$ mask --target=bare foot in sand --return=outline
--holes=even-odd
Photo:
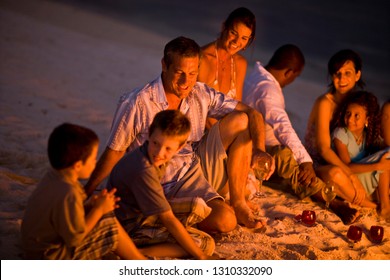
[[[261,228],[265,226],[265,222],[263,220],[256,218],[252,211],[247,204],[246,204],[242,206],[238,206],[234,207],[235,214],[237,219],[238,223],[245,226],[249,228]]]
[[[390,205],[389,207],[381,208],[379,214],[380,218],[386,220],[386,221],[390,221]]]
[[[247,200],[246,202],[248,206],[252,211],[256,213],[257,212],[260,210],[260,206],[258,204],[254,203],[251,201]]]

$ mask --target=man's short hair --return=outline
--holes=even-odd
[[[301,50],[296,46],[292,44],[286,44],[277,49],[270,60],[267,67],[278,70],[287,69],[285,68],[291,69],[295,72],[300,71],[303,69],[305,63],[305,59],[303,54]]]
[[[165,64],[167,68],[170,66],[173,61],[173,57],[175,54],[180,56],[183,57],[191,58],[196,57],[200,57],[200,47],[194,40],[181,36],[174,39],[167,43],[164,49],[164,57],[163,57]]]
[[[167,136],[182,137],[180,145],[184,144],[188,137],[189,131],[190,133],[191,126],[190,122],[186,116],[178,110],[165,110],[156,114],[151,125],[149,129],[149,137],[156,129],[160,129],[162,133]]]
[[[48,141],[48,146],[47,150],[50,163],[53,168],[58,170],[70,167],[71,166],[78,161],[85,162],[92,152],[93,146],[99,142],[98,137],[95,132],[90,129],[78,125],[67,123],[63,123],[55,128],[50,135]]]

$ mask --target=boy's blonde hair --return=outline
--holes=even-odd
[[[149,136],[151,136],[156,129],[160,129],[163,134],[169,136],[174,136],[180,138],[180,146],[185,143],[188,137],[189,131],[190,133],[191,126],[190,122],[186,116],[178,110],[165,110],[156,114],[151,125],[149,129]]]

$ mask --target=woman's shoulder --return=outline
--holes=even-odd
[[[324,93],[317,98],[317,101],[320,102],[328,103],[330,102],[334,102],[334,98],[332,93],[328,92],[326,93]]]
[[[246,68],[247,66],[247,62],[246,58],[242,55],[237,53],[233,57],[235,64],[236,62],[237,68],[244,67]]]
[[[315,101],[310,114],[309,121],[314,122],[321,116],[320,120],[323,120],[325,116],[331,116],[333,109],[334,105],[329,96],[329,92],[324,94],[320,95]]]
[[[211,86],[215,78],[216,66],[216,59],[214,42],[202,47],[201,54],[200,65],[198,77],[198,81],[203,82]]]
[[[316,100],[316,105],[322,108],[331,108],[335,106],[335,103],[333,94],[328,92],[328,93],[323,94],[319,96]]]
[[[202,47],[201,48],[201,55],[202,53],[201,59],[207,59],[211,60],[212,59],[216,59],[216,54],[215,43],[213,42],[210,43]]]

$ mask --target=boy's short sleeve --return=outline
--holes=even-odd
[[[53,214],[53,222],[59,234],[63,239],[67,247],[77,247],[81,243],[85,236],[85,214],[84,210],[83,197],[77,193],[77,189],[73,187],[67,194],[63,199],[62,204],[57,207]]]
[[[156,169],[151,167],[147,169],[142,174],[135,179],[136,181],[134,185],[133,193],[139,207],[144,216],[149,216],[162,213],[171,209],[171,208],[164,194],[163,188],[160,183],[157,172],[153,169]]]
[[[108,189],[116,188],[117,190],[116,195],[120,197],[119,206],[115,211],[119,220],[122,221],[132,219],[138,217],[141,213],[145,216],[160,214],[171,209],[169,204],[165,196],[163,188],[160,182],[163,171],[157,168],[149,163],[146,156],[142,153],[140,149],[136,149],[136,150],[124,156],[116,165],[113,169],[110,175],[107,186]]]

